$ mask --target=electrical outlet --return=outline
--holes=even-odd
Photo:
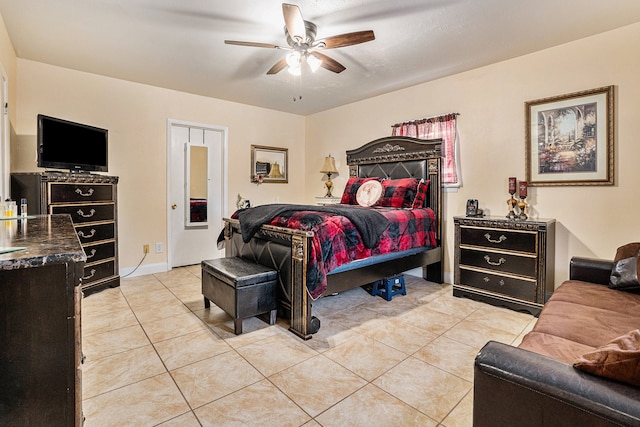
[[[148,254],[149,252],[149,246],[150,245],[147,244],[143,245],[143,252],[144,254]]]
[[[159,254],[163,252],[163,244],[161,242],[157,242],[155,245],[155,250],[157,254]]]

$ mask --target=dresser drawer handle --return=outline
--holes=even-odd
[[[91,230],[89,235],[85,235],[83,231],[79,231],[77,232],[78,236],[86,239],[91,238],[95,235],[96,231],[95,229],[91,229]]]
[[[78,188],[76,188],[75,192],[81,196],[85,197],[89,197],[94,193],[94,189],[93,188],[89,188],[87,192],[88,193],[83,193],[82,189]]]
[[[494,266],[499,266],[505,263],[506,261],[506,259],[502,258],[503,257],[499,258],[498,262],[492,262],[490,257],[489,255],[485,255],[484,258],[487,263]]]
[[[500,235],[500,237],[496,240],[491,239],[491,234],[487,233],[483,236],[491,243],[494,243],[499,244],[508,239],[507,238],[505,235]]]
[[[501,286],[504,286],[505,283],[504,280],[501,279],[499,282],[500,287]]]
[[[486,283],[490,282],[490,278],[486,276],[483,278],[484,283],[485,282]]]
[[[96,253],[96,249],[92,249],[91,251],[91,255],[87,255],[87,259],[90,259],[94,257]]]
[[[85,276],[84,275],[83,280],[87,280],[93,278],[96,272],[96,270],[95,269],[91,269],[90,272],[91,274],[89,276]]]
[[[93,209],[90,210],[88,214],[84,214],[83,210],[80,209],[77,211],[78,215],[79,215],[85,218],[89,218],[93,216],[94,215],[96,211]]]

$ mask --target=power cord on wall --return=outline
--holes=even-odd
[[[127,277],[136,271],[140,266],[146,258],[147,254],[148,253],[144,253],[143,257],[139,263],[132,271],[127,274],[123,276],[121,276],[121,278],[125,278]]]

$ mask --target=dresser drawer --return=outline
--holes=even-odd
[[[103,240],[114,239],[115,237],[115,223],[107,223],[105,224],[98,224],[88,225],[76,227],[76,232],[80,241],[82,245]]]
[[[537,257],[533,257],[497,252],[460,248],[460,266],[467,266],[476,267],[499,272],[508,273],[531,277],[536,277],[536,269]]]
[[[107,242],[89,245],[85,245],[83,248],[85,252],[87,258],[86,263],[92,263],[103,260],[109,258],[114,258],[116,253],[115,248],[115,241]]]
[[[116,275],[115,266],[115,261],[111,260],[106,262],[86,265],[84,269],[84,276],[82,280],[82,285],[84,286],[87,284],[112,276]]]
[[[527,301],[536,302],[536,282],[511,277],[476,271],[460,268],[460,278],[461,284],[488,291],[505,295]]]
[[[461,245],[469,245],[485,247],[496,249],[516,251],[532,253],[536,253],[537,249],[537,233],[533,232],[521,232],[498,229],[465,227],[460,227],[460,241]]]
[[[71,215],[73,223],[75,224],[87,222],[92,222],[114,220],[115,216],[115,207],[114,203],[96,203],[84,205],[82,204],[62,205],[51,205],[50,210],[52,214],[67,214]]]
[[[114,197],[114,187],[109,184],[87,184],[65,183],[50,183],[49,199],[49,203],[85,202],[104,201],[111,201]]]

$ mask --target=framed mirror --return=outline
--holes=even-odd
[[[185,217],[185,226],[208,226],[208,147],[200,144],[185,143],[185,204],[186,208]]]
[[[283,148],[271,147],[255,145],[251,145],[251,181],[255,183],[288,183],[288,148]]]

